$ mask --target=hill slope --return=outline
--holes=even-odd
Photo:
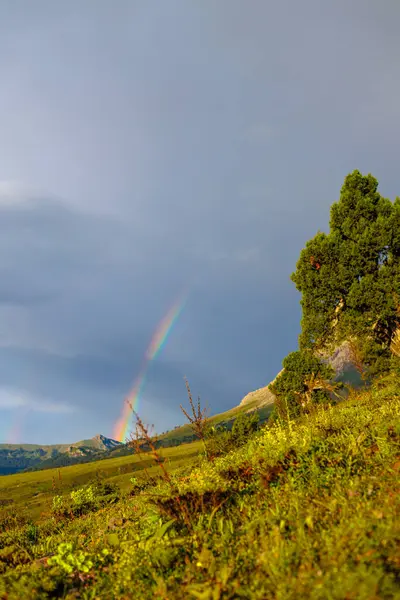
[[[57,520],[52,515],[50,501],[48,513],[30,525],[13,505],[13,515],[6,509],[0,519],[0,596],[13,600],[57,597],[131,598],[133,589],[135,598],[145,600],[157,597],[179,600],[183,598],[252,598],[260,600],[294,600],[301,597],[316,600],[354,598],[362,600],[399,598],[400,565],[398,553],[400,538],[399,462],[400,458],[400,389],[398,384],[356,393],[335,407],[316,407],[313,413],[286,426],[277,423],[258,432],[245,445],[211,462],[199,458],[183,472],[175,470],[179,458],[192,447],[201,448],[201,444],[190,444],[166,450],[164,455],[178,460],[164,462],[171,478],[163,477],[158,465],[151,466],[151,475],[157,468],[161,476],[156,485],[150,480],[146,489],[95,498],[71,519],[68,508]],[[38,477],[45,479],[46,471],[38,474],[27,473],[7,477],[5,492],[28,503]],[[65,495],[61,503],[74,502],[63,478],[56,493]],[[146,468],[151,457],[133,457],[131,467]],[[75,483],[79,483],[78,471],[90,469],[88,465],[66,468],[62,473],[75,473]],[[125,458],[103,461],[114,465],[126,462]],[[115,465],[107,476],[117,482]],[[51,479],[47,476],[47,491],[52,494]]]

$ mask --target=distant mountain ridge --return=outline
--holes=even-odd
[[[71,445],[70,447],[82,446],[102,451],[108,451],[120,447],[125,444],[97,433],[93,438],[81,441]]]
[[[35,444],[0,444],[0,475],[16,473],[25,470],[63,466],[102,458],[113,451],[124,448],[124,444],[120,442],[99,434],[92,438],[69,444],[41,445]]]

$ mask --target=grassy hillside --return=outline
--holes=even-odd
[[[400,598],[400,385],[395,382],[381,388],[360,392],[332,408],[317,407],[311,414],[288,424],[271,424],[261,429],[243,446],[210,462],[200,455],[200,442],[162,450],[164,473],[149,455],[128,457],[100,462],[107,481],[119,487],[88,488],[69,499],[69,492],[75,484],[81,486],[93,477],[93,464],[64,468],[59,489],[52,491],[48,471],[0,478],[0,497],[14,502],[12,511],[3,511],[0,527],[0,598],[11,600],[46,598],[197,599],[210,600],[238,598],[290,600],[309,598],[315,600],[385,599]],[[31,515],[35,514],[39,485],[48,503],[53,494],[64,494],[64,499],[56,498],[53,508],[29,523],[18,509],[26,504]],[[158,472],[160,480],[143,483]],[[147,477],[141,469],[147,464],[150,468]],[[137,482],[128,482],[134,469]]]
[[[124,447],[110,452],[111,457],[114,453],[122,452],[127,455],[114,458],[106,458],[54,469],[48,468],[27,473],[16,473],[0,477],[0,519],[2,502],[6,507],[25,507],[26,516],[38,518],[43,511],[49,509],[53,496],[59,490],[64,493],[87,483],[97,476],[105,480],[111,480],[119,485],[121,489],[126,489],[130,486],[129,480],[133,473],[142,469],[142,461],[140,457],[135,455],[133,451]],[[202,447],[189,425],[184,425],[159,437],[162,447],[158,450],[161,454],[170,464],[171,468],[181,467],[198,454]],[[209,422],[213,425],[224,423],[229,427],[237,416],[246,412],[257,408],[257,401],[255,400],[244,407],[236,407],[230,410],[211,417]],[[272,410],[272,406],[259,408],[260,421],[266,420]],[[156,464],[152,459],[152,465]]]
[[[137,455],[131,454],[127,456],[60,468],[7,475],[0,478],[0,521],[9,513],[10,509],[18,511],[21,509],[27,518],[40,519],[46,518],[47,512],[51,506],[53,495],[58,494],[68,494],[74,489],[86,484],[95,478],[112,482],[117,484],[122,491],[130,487],[129,479],[138,471],[143,471],[144,464],[148,467],[150,472],[158,471],[154,469],[155,461],[149,455],[143,464],[143,459]],[[161,451],[171,469],[180,467],[188,463],[199,454],[201,445],[198,441],[181,448],[168,448]]]
[[[244,406],[237,406],[224,412],[210,417],[209,420],[211,426],[215,426],[225,424],[230,427],[235,419],[240,415],[252,411],[257,411],[260,417],[260,423],[265,422],[273,409],[273,405],[259,407],[259,400],[256,396],[251,402],[249,402]],[[165,433],[165,434],[158,436],[158,440],[164,444],[170,443],[172,445],[183,443],[187,441],[195,439],[192,428],[189,424],[185,424]]]

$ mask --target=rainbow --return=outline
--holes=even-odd
[[[27,413],[29,409],[25,407],[19,407],[16,413],[15,418],[9,431],[6,437],[5,443],[10,444],[17,444],[19,439],[21,439],[21,435],[23,426],[26,419]]]
[[[137,411],[141,394],[143,390],[149,365],[158,355],[166,343],[168,336],[186,304],[188,296],[188,292],[184,292],[169,310],[157,327],[153,335],[149,345],[145,353],[142,366],[132,388],[124,400],[121,414],[114,427],[113,432],[113,438],[119,441],[124,441],[128,437],[133,411]]]

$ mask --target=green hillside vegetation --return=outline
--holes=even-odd
[[[163,436],[167,443],[196,435],[199,441],[162,448],[136,414],[138,430],[129,447],[132,455],[52,470],[15,474],[0,479],[0,600],[63,598],[68,599],[187,599],[214,600],[245,598],[260,600],[359,600],[400,599],[400,198],[393,203],[379,197],[376,180],[357,171],[346,177],[339,202],[332,206],[330,234],[319,234],[303,249],[293,279],[302,295],[303,320],[298,350],[284,358],[282,370],[270,387],[277,401],[260,417],[257,400],[209,420],[200,403],[194,404],[188,385],[189,408],[181,407],[190,423]],[[363,384],[361,390],[339,382],[325,356],[344,341],[349,344],[352,360]]]
[[[145,464],[151,473],[156,472],[154,459],[149,456],[144,458],[132,453],[127,456],[60,468],[25,473],[21,473],[0,477],[0,520],[6,518],[10,511],[23,512],[25,517],[36,521],[46,519],[52,504],[52,500],[55,494],[68,494],[73,490],[92,481],[106,481],[117,485],[122,491],[131,488],[129,479],[136,473],[143,476],[142,472]],[[179,468],[198,455],[201,445],[199,441],[180,448],[172,448],[166,449],[161,453],[169,463],[169,468]]]
[[[210,417],[209,420],[210,425],[215,426],[222,426],[231,429],[236,418],[240,415],[246,414],[249,412],[258,412],[260,423],[261,423],[267,420],[273,408],[273,405],[259,407],[259,398],[256,398],[244,406],[238,406],[216,415]],[[196,437],[190,424],[185,424],[157,437],[161,445],[176,445],[196,439]]]
[[[23,510],[25,517],[31,519],[41,519],[51,507],[55,492],[69,495],[71,491],[91,482],[105,481],[118,485],[119,489],[126,490],[131,488],[130,479],[134,473],[143,477],[144,465],[150,474],[158,475],[159,468],[151,453],[136,454],[134,448],[124,446],[111,452],[124,452],[125,456],[89,461],[83,457],[84,463],[58,468],[48,468],[0,477],[0,520],[11,510]],[[190,463],[200,454],[202,446],[189,425],[160,436],[160,444],[153,440],[169,469],[174,470]],[[249,407],[239,408],[208,418],[209,427],[223,425],[229,432],[234,422],[234,416],[245,415]],[[272,408],[257,410],[260,424],[266,419]],[[163,446],[165,439],[169,444]],[[177,433],[177,437],[168,437]]]
[[[336,406],[318,408],[295,422],[270,424],[254,434],[247,444],[210,462],[199,455],[201,443],[168,449],[163,452],[176,452],[176,470],[171,461],[167,466],[170,479],[160,478],[142,490],[136,481],[128,482],[131,475],[111,475],[97,487],[86,487],[86,495],[73,501],[67,493],[63,500],[71,511],[62,512],[57,497],[63,489],[54,490],[55,504],[40,520],[30,519],[14,509],[3,514],[0,537],[1,597],[10,600],[24,598],[261,598],[398,598],[400,567],[398,548],[400,543],[399,497],[400,441],[400,405],[399,382],[395,381],[382,387],[360,393]],[[42,473],[29,473],[2,479],[16,480],[11,494],[24,493],[28,502]],[[63,485],[82,485],[92,477],[88,465],[63,469]],[[146,483],[161,467],[151,466],[146,477],[141,469],[136,476]],[[182,453],[192,447],[194,454],[190,459]],[[105,490],[107,482],[119,485]]]

